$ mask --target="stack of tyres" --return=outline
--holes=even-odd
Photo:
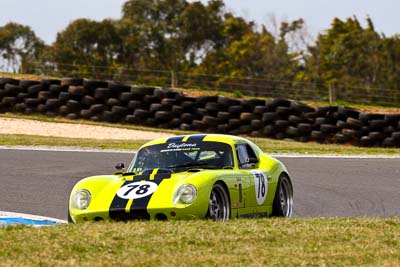
[[[98,121],[129,123],[162,128],[187,130],[214,133],[241,134],[260,137],[295,140],[304,142],[313,141],[324,143],[352,144],[359,146],[369,146],[400,147],[400,114],[372,114],[345,107],[330,106],[312,107],[299,102],[285,99],[236,99],[223,96],[188,96],[172,89],[141,86],[131,86],[112,81],[90,80],[75,78],[32,80],[18,80],[10,78],[0,78],[0,112],[39,113],[49,116],[63,116],[70,119],[77,119],[81,118]]]

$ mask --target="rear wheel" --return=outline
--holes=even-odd
[[[293,189],[292,184],[289,178],[286,174],[282,174],[279,178],[275,194],[275,196],[273,204],[273,211],[272,215],[274,216],[285,217],[291,217],[293,210]]]
[[[223,185],[219,183],[216,183],[213,187],[213,188],[210,195],[209,202],[209,206],[206,218],[211,219],[215,221],[219,220],[224,221],[229,219],[230,217],[230,203],[229,196],[227,191]]]

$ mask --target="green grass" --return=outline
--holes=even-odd
[[[400,148],[372,148],[358,147],[347,145],[323,144],[312,142],[305,143],[290,141],[248,137],[267,153],[288,153],[311,154],[335,154],[354,155],[362,154],[367,155],[371,154],[376,155],[398,155],[400,152]],[[25,135],[12,135],[2,134],[0,137],[0,145],[7,146],[23,145],[28,146],[72,146],[88,148],[113,149],[126,149],[131,150],[138,149],[147,140],[105,140],[74,138],[52,137]],[[41,115],[26,115],[8,114],[1,114],[0,117],[17,118],[29,119],[55,123],[61,122],[74,124],[81,123],[90,125],[111,127],[138,130],[161,132],[166,132],[174,134],[189,134],[195,132],[188,132],[177,130],[173,130],[145,127],[136,125],[120,124],[115,124],[100,122],[94,122],[82,120],[75,121],[69,120],[59,117],[48,117]]]
[[[400,218],[387,219],[363,218],[353,219],[339,218],[317,218],[313,219],[241,219],[222,223],[201,220],[195,221],[145,222],[113,223],[87,223],[79,225],[66,225],[36,228],[17,226],[0,227],[0,265],[9,266],[70,266],[74,265],[93,266],[197,266],[201,265],[212,266],[298,266],[302,265],[323,266],[398,266],[400,262]]]

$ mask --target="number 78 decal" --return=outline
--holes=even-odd
[[[262,205],[264,202],[266,198],[268,191],[268,184],[267,179],[264,173],[260,171],[252,171],[254,178],[255,191],[255,195],[258,205]]]
[[[120,198],[127,199],[138,199],[150,195],[155,192],[158,187],[156,183],[148,181],[143,181],[139,182],[135,182],[127,184],[123,186],[118,190],[117,194]]]

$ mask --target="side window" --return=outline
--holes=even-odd
[[[246,146],[244,145],[237,145],[236,152],[237,150],[237,155],[239,163],[239,168],[246,169],[250,168],[251,166],[252,165],[245,163],[248,161],[249,157]]]
[[[236,150],[239,163],[239,168],[244,169],[251,169],[253,166],[254,162],[250,163],[249,162],[250,159],[258,159],[255,152],[254,151],[251,147],[251,146],[247,144],[246,145],[242,144],[244,145],[237,145]]]
[[[248,144],[247,143],[246,147],[248,155],[250,158],[255,158],[259,159],[258,158],[252,147]]]

